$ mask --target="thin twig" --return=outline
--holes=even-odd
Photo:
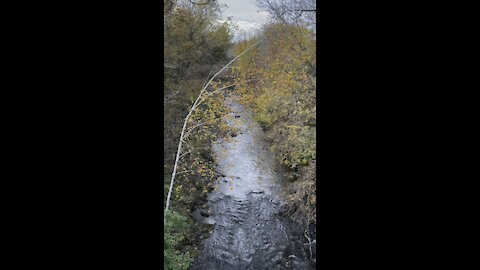
[[[235,86],[235,84],[230,84],[232,85],[229,85],[219,89],[212,92],[211,92],[207,95],[198,103],[194,109],[196,109],[204,100],[205,102],[205,99],[213,94],[225,89],[229,88],[230,87]]]
[[[304,233],[305,236],[309,242],[310,259],[311,261],[312,259],[312,243],[311,239],[308,234],[309,230],[309,223],[307,219],[306,228],[306,229]]]
[[[179,158],[180,159],[184,156],[190,153],[191,153],[190,149],[189,151],[183,153]]]
[[[193,127],[187,131],[187,132],[184,137],[184,139],[188,138],[188,135],[196,128],[209,123],[210,122],[205,122],[198,124]]]

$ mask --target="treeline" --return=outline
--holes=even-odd
[[[228,60],[227,52],[232,47],[232,26],[227,23],[218,23],[221,8],[217,1],[164,0],[164,154],[165,184],[164,193],[166,197],[178,147],[180,134],[186,116],[202,88],[206,84],[206,79],[220,69]],[[213,187],[212,181],[215,177],[215,161],[210,151],[211,142],[223,131],[219,117],[226,111],[220,99],[212,97],[203,101],[187,123],[187,134],[184,140],[173,192],[170,202],[170,211],[166,213],[164,230],[165,242],[164,251],[165,269],[186,270],[199,252],[198,246],[201,235],[210,229],[205,225],[195,224],[190,217],[191,211],[196,208],[202,208],[206,201],[206,196]]]
[[[164,60],[164,162],[165,172],[167,176],[171,174],[183,122],[197,96],[209,77],[228,61],[227,51],[232,47],[231,25],[227,23],[218,23],[221,10],[219,4],[215,1],[164,0]],[[193,126],[203,121],[213,121],[216,117],[218,112],[222,112],[222,106],[215,98],[204,101],[201,109],[197,109],[197,113],[190,118],[189,126]],[[197,135],[206,131],[214,125],[207,125],[196,128],[196,132],[189,136],[189,141],[185,146],[192,153],[199,153],[201,157],[205,157],[208,147],[197,147],[194,142]],[[204,2],[209,4],[194,4]],[[207,134],[211,137],[215,134]]]
[[[292,182],[288,187],[285,195],[287,203],[287,213],[299,222],[308,223],[316,223],[316,64],[316,46],[315,15],[294,11],[300,7],[306,10],[315,10],[309,1],[270,1],[259,1],[260,6],[269,12],[273,21],[265,26],[262,33],[254,38],[240,42],[236,47],[238,53],[257,41],[262,40],[256,51],[240,59],[237,65],[237,85],[236,90],[242,98],[244,104],[252,109],[258,122],[262,125],[271,144],[271,148],[278,160],[288,168],[289,175]]]

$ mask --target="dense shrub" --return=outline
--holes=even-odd
[[[290,169],[290,175],[294,181],[287,189],[287,209],[291,216],[300,221],[316,222],[315,205],[316,183],[315,165],[316,153],[316,79],[314,71],[316,66],[315,43],[315,33],[305,27],[275,23],[266,26],[262,35],[252,40],[244,41],[237,45],[237,54],[261,38],[264,40],[259,48],[252,54],[239,60],[237,67],[237,92],[242,98],[243,104],[250,107],[254,112],[256,120],[262,125],[271,144],[271,149],[281,163]]]
[[[193,260],[189,253],[183,253],[178,250],[178,246],[179,242],[183,240],[185,236],[186,232],[188,228],[187,218],[177,213],[173,213],[169,211],[166,216],[166,220],[164,228],[164,269],[169,270],[184,270],[188,269],[189,265]]]

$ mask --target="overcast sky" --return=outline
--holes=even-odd
[[[237,24],[240,29],[249,33],[253,33],[261,28],[261,25],[267,21],[268,14],[259,10],[256,4],[255,0],[219,0],[218,2],[221,4],[226,4],[228,7],[223,11],[222,16],[223,20],[225,20],[229,17]],[[238,33],[236,33],[235,39],[239,38],[238,37]]]

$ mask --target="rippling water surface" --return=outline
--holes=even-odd
[[[281,199],[279,195],[282,183],[281,169],[264,141],[262,132],[258,125],[253,121],[250,114],[232,98],[228,98],[228,105],[233,112],[226,118],[228,125],[234,125],[239,128],[235,135],[227,140],[218,140],[214,147],[214,151],[219,161],[218,171],[226,176],[219,179],[218,189],[209,194],[209,206],[213,213],[210,219],[216,224],[211,236],[203,242],[203,252],[192,265],[191,270],[242,269],[312,269],[316,268],[311,263],[308,242],[303,236],[305,228],[301,228],[296,224],[278,215],[281,208]]]

